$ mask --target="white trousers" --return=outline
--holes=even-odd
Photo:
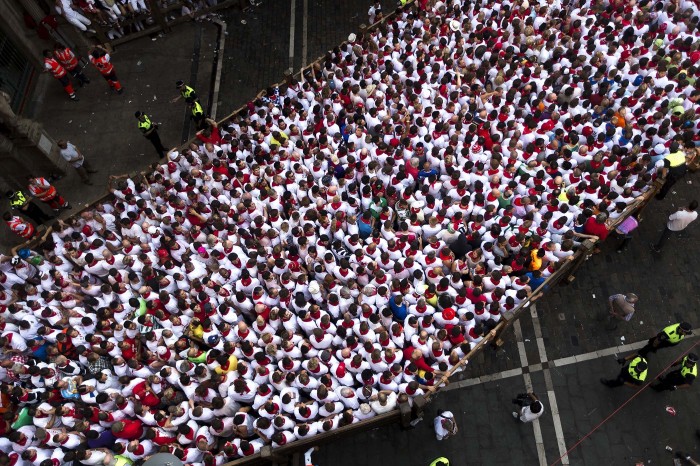
[[[67,21],[74,26],[82,31],[86,31],[88,26],[92,23],[90,20],[81,14],[74,11],[69,12],[64,12],[64,16]]]

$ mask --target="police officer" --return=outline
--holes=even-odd
[[[686,159],[684,151],[682,151],[678,142],[672,142],[669,148],[670,154],[665,157],[663,161],[664,165],[661,171],[661,178],[665,178],[665,182],[655,197],[659,200],[663,199],[671,188],[680,178],[684,176],[687,170]]]
[[[164,158],[167,151],[165,147],[163,146],[158,133],[158,128],[156,124],[152,123],[149,117],[144,113],[140,111],[136,111],[135,116],[138,121],[138,128],[148,140],[152,143],[160,158]]]
[[[647,362],[645,358],[641,356],[637,356],[630,361],[628,365],[622,368],[616,379],[607,379],[601,378],[599,382],[611,388],[625,385],[632,387],[638,387],[646,380],[648,369]]]
[[[204,111],[202,105],[196,100],[188,104],[191,110],[191,118],[195,123],[198,131],[203,129],[206,127],[205,116]]]
[[[638,355],[645,357],[650,353],[655,353],[659,348],[673,347],[682,341],[686,335],[692,335],[692,326],[687,322],[680,322],[666,327],[654,337],[652,337],[644,347],[638,351]]]
[[[429,466],[450,466],[450,463],[448,459],[444,457],[439,457],[432,461]]]
[[[171,102],[174,103],[180,100],[181,98],[185,100],[185,102],[189,104],[199,99],[198,98],[196,91],[191,87],[187,85],[182,80],[176,81],[176,88],[180,91],[180,95],[172,99]]]
[[[41,209],[41,207],[33,202],[33,197],[24,194],[20,189],[16,191],[8,191],[6,194],[10,201],[10,206],[32,220],[38,225],[56,217],[48,215]]]
[[[654,390],[659,391],[667,390],[674,391],[677,389],[681,389],[690,388],[697,375],[698,370],[697,365],[698,357],[695,353],[691,353],[683,358],[676,361],[672,366],[680,366],[679,368],[671,372],[660,378],[659,383],[651,386]]]

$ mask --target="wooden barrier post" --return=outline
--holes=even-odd
[[[166,20],[165,15],[161,9],[160,2],[156,1],[154,2],[150,2],[151,10],[151,14],[156,23],[160,28],[162,32],[169,32],[170,28]]]

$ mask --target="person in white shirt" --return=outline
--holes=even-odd
[[[521,422],[526,423],[531,422],[540,417],[544,412],[544,407],[542,403],[534,393],[520,394],[514,401],[512,402],[521,406],[520,410],[516,412],[512,412],[513,417],[520,420]]]
[[[698,200],[694,200],[689,203],[688,207],[682,208],[669,216],[666,226],[657,243],[650,244],[651,249],[655,252],[659,253],[665,243],[673,233],[683,231],[691,223],[697,219],[698,215],[697,209],[698,207]]]
[[[445,439],[457,434],[458,428],[452,412],[439,410],[434,420],[434,426],[436,437],[438,441]]]
[[[94,184],[89,179],[89,173],[97,173],[97,170],[93,169],[83,155],[77,148],[77,147],[68,141],[60,140],[57,143],[60,155],[71,165],[74,167],[84,183],[90,185]]]
[[[387,391],[381,391],[376,395],[371,398],[369,404],[372,410],[377,414],[383,414],[391,411],[396,408],[397,402],[397,395],[395,392]]]

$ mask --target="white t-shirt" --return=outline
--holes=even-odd
[[[698,215],[697,211],[680,210],[670,215],[667,225],[667,228],[672,231],[681,231],[685,229],[689,224],[697,219]]]
[[[71,165],[75,168],[80,168],[83,164],[84,158],[80,156],[77,150],[76,146],[69,142],[67,142],[67,147],[64,149],[60,149],[60,154],[67,162],[77,157],[80,157],[79,161],[71,162]]]
[[[437,439],[441,440],[447,437],[456,433],[457,429],[453,413],[449,411],[444,411],[439,415],[435,417],[434,422],[434,427]],[[450,420],[455,423],[453,429],[449,430],[443,426],[443,420]]]
[[[531,422],[540,417],[544,412],[544,406],[539,400],[532,403],[531,405],[523,407],[520,411],[519,419],[523,422]],[[533,414],[531,407],[537,403],[541,408],[539,412]]]

